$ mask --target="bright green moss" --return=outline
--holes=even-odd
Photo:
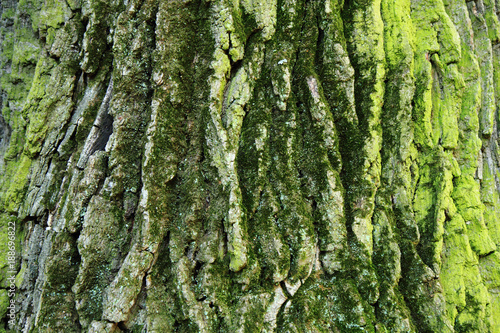
[[[383,0],[381,4],[382,17],[384,22],[384,48],[388,66],[393,68],[403,66],[410,66],[413,61],[411,55],[412,55],[415,41],[413,24],[410,14],[411,1],[402,1],[392,2]]]
[[[15,41],[13,46],[12,63],[13,68],[11,76],[16,77],[19,71],[22,70],[22,66],[30,64],[36,64],[40,53],[40,49],[38,41],[36,40],[32,30],[25,27],[21,27],[16,30],[15,37]]]
[[[480,259],[479,263],[480,273],[485,285],[489,292],[491,308],[491,332],[497,332],[500,328],[500,323],[497,318],[500,318],[500,271],[498,268],[500,264],[500,254],[497,252]]]
[[[454,322],[457,315],[466,305],[466,285],[469,281],[465,278],[471,278],[466,275],[465,266],[475,265],[476,259],[470,247],[466,233],[466,226],[464,221],[460,215],[456,215],[452,220],[447,222],[445,238],[445,246],[443,251],[444,261],[441,272],[441,279],[447,303],[447,310],[450,321]]]
[[[27,101],[23,110],[23,115],[29,119],[28,125],[26,131],[26,141],[25,151],[32,156],[38,153],[41,149],[42,144],[48,129],[47,122],[48,113],[47,110],[39,107],[39,102],[45,97],[45,93],[50,81],[50,71],[54,65],[54,61],[50,59],[42,57],[38,61],[30,91],[27,97]]]
[[[477,140],[464,140],[471,135],[460,132],[465,128],[458,125],[474,126],[474,122],[461,123],[464,112],[471,112],[471,106],[477,105],[477,97],[473,88],[464,91],[464,87],[473,85],[474,62],[465,46],[461,42],[459,34],[445,11],[441,1],[436,1],[435,7],[423,2],[414,2],[412,16],[417,28],[416,47],[417,100],[415,104],[416,142],[425,148],[440,147],[433,153],[426,149],[419,157],[421,167],[414,207],[422,236],[419,251],[425,262],[439,273],[442,260],[441,279],[445,294],[449,322],[457,322],[456,328],[465,327],[469,322],[468,315],[475,311],[478,317],[486,319],[488,315],[484,310],[488,301],[484,296],[484,288],[477,276],[477,258],[471,250],[471,246],[475,249],[482,244],[492,244],[485,233],[468,226],[467,221],[476,216],[476,225],[481,225],[482,213],[478,195],[479,186],[474,180],[463,194],[468,193],[467,200],[458,194],[465,186],[466,178],[463,174],[470,165],[462,162],[467,158],[472,165],[476,159],[478,149]],[[462,170],[457,170],[457,159],[445,150],[456,148],[463,152],[470,151],[470,155],[462,154],[457,158]],[[478,308],[473,310],[461,311],[472,302],[477,302]],[[463,78],[461,71],[468,65],[468,74]],[[464,240],[463,233],[468,234],[471,244]],[[475,281],[471,287],[464,281]],[[461,62],[457,67],[454,62]]]
[[[16,172],[9,182],[9,186],[2,199],[5,210],[13,212],[16,212],[22,201],[23,200],[26,189],[30,168],[32,161],[28,156],[22,155],[18,164],[9,165],[10,168],[15,168]]]
[[[352,13],[352,22],[348,26],[348,44],[351,48],[353,66],[357,69],[356,98],[356,110],[360,123],[359,143],[361,151],[356,152],[356,156],[352,156],[355,160],[345,165],[359,173],[359,184],[355,184],[347,191],[353,191],[354,195],[350,198],[353,217],[358,218],[358,223],[353,226],[353,230],[359,240],[370,252],[372,248],[370,219],[373,212],[373,204],[375,189],[379,186],[381,137],[380,116],[383,103],[385,70],[385,54],[383,44],[383,23],[380,13],[380,1],[374,1],[367,4],[357,5],[350,9]]]
[[[385,327],[375,328],[392,332],[411,332],[416,331],[410,308],[413,304],[404,302],[403,296],[411,298],[418,294],[414,288],[399,288],[401,281],[411,275],[406,266],[408,251],[402,244],[407,240],[418,242],[419,230],[416,224],[413,209],[414,177],[419,178],[418,168],[412,168],[412,160],[418,156],[413,145],[414,123],[411,116],[415,87],[414,67],[415,35],[410,1],[381,1],[382,17],[384,21],[384,43],[387,69],[383,111],[381,117],[383,140],[381,155],[381,185],[377,192],[375,213],[373,219],[374,231],[373,229],[374,247],[373,259],[380,285],[380,295],[376,305],[377,322],[383,323]],[[420,195],[416,200],[425,205]],[[426,199],[432,201],[432,197]]]
[[[38,27],[41,29],[47,29],[51,28],[56,29],[63,25],[72,15],[72,11],[68,6],[66,1],[46,0],[38,18],[39,19],[39,23]]]
[[[488,233],[483,216],[484,206],[481,201],[478,182],[469,176],[462,176],[456,181],[453,193],[453,197],[458,210],[465,221],[472,248],[480,255],[483,255],[495,250],[496,247]]]
[[[36,11],[38,3],[21,1],[16,10],[12,9],[7,11],[4,15],[15,14],[14,24],[11,31],[2,29],[3,41],[0,62],[1,68],[11,67],[11,73],[2,73],[0,81],[2,91],[5,95],[2,107],[2,114],[11,129],[11,133],[9,145],[4,157],[6,164],[4,172],[0,177],[0,182],[2,188],[0,192],[1,202],[12,210],[16,210],[24,193],[24,189],[29,167],[27,160],[20,156],[25,142],[25,134],[26,118],[19,112],[23,107],[30,88],[34,69],[33,65],[37,60],[39,52],[39,44],[32,30],[19,21],[18,16],[22,15],[29,16]]]
[[[16,278],[15,283],[17,288],[20,288],[22,285],[26,271],[27,267],[25,262],[23,261],[19,270],[16,276]],[[19,242],[19,244],[23,244],[21,243],[25,240],[23,239],[24,233],[20,233],[19,238],[18,236]]]
[[[6,308],[9,306],[9,302],[10,298],[9,298],[7,290],[3,289],[1,289],[0,292],[0,318],[4,318],[4,317],[6,314],[8,309]]]
[[[460,101],[460,95],[457,96],[456,89],[461,90],[461,77],[453,68],[445,65],[461,60],[461,52],[459,36],[444,8],[441,0],[435,0],[433,5],[419,1],[412,5],[413,9],[412,14],[416,29],[415,44],[416,42],[415,69],[417,80],[417,92],[415,104],[415,110],[416,142],[425,147],[433,146],[442,140],[442,145],[447,148],[455,148],[458,137],[458,132],[456,126],[456,117],[461,105],[456,103]],[[443,85],[448,89],[439,87],[438,75],[446,80]],[[441,97],[441,88],[448,94]],[[442,73],[445,67],[451,73]],[[431,22],[439,22],[436,28]],[[440,127],[438,121],[441,117]],[[452,82],[447,84],[448,79]]]

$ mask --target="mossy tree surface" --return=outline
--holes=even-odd
[[[52,0],[10,0],[0,2],[0,271],[0,331],[56,332],[500,332],[500,102],[500,2],[492,0],[272,0],[268,1]],[[7,223],[17,223],[16,325],[7,325]]]

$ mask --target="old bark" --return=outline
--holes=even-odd
[[[500,0],[271,0],[267,1],[51,0],[2,0],[0,7],[0,73],[1,77],[0,156],[1,285],[0,312],[5,330],[33,332],[500,332],[500,153],[498,132],[500,96]],[[9,295],[8,225],[16,224],[15,297]],[[12,298],[16,305],[15,320],[9,321],[7,306]]]

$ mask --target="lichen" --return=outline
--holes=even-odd
[[[500,95],[500,28],[496,1],[407,0],[323,1],[185,1],[21,0],[0,5],[0,99],[2,111],[0,126],[0,240],[6,240],[5,221],[14,221],[19,230],[16,239],[16,301],[23,306],[12,329],[35,332],[56,331],[289,332],[494,332],[499,330],[499,191],[500,177],[496,106]],[[7,286],[4,278],[0,292],[0,316]],[[0,270],[6,271],[6,256],[1,255]]]

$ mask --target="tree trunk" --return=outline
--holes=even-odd
[[[500,141],[498,134],[500,95],[500,0],[243,0],[239,1],[109,0],[1,0],[0,35],[1,114],[0,125],[1,317],[5,330],[33,332],[500,332]],[[15,317],[10,317],[10,301],[15,302]],[[15,257],[7,254],[15,242]],[[15,276],[15,294],[10,291]]]

